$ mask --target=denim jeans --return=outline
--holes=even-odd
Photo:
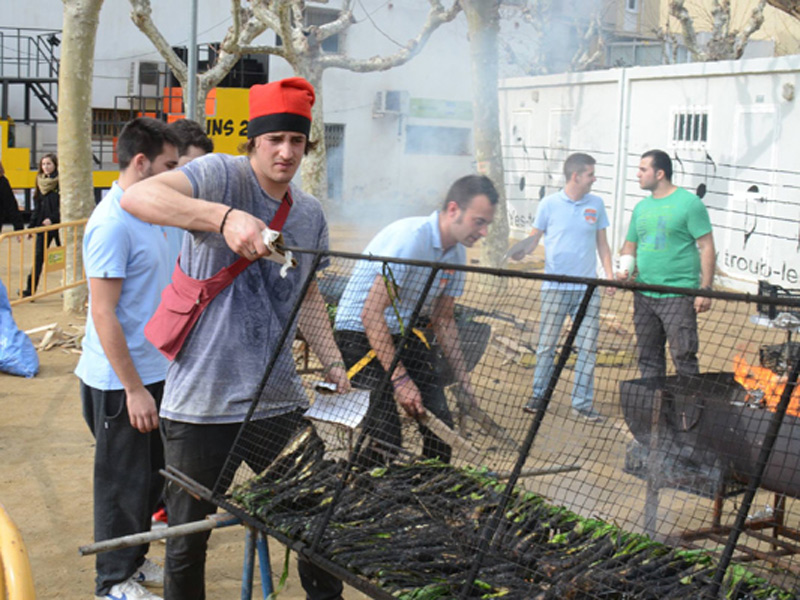
[[[666,367],[665,344],[669,342],[670,353],[678,374],[691,376],[699,373],[697,354],[699,345],[697,331],[697,321],[693,298],[685,296],[669,297],[652,297],[636,292],[634,296],[634,320],[639,369],[643,378],[666,376]]]
[[[164,478],[158,473],[164,464],[163,446],[157,430],[143,434],[130,425],[125,390],[101,390],[90,387],[81,382],[80,388],[84,418],[95,439],[94,482],[94,528],[95,542],[150,531],[151,516],[164,488]],[[147,544],[135,546],[98,554],[96,558],[96,595],[103,596],[116,584],[127,580],[143,563],[149,548]],[[146,386],[159,406],[163,390],[163,381]]]
[[[555,355],[563,324],[568,314],[574,320],[586,290],[571,290],[547,289],[541,291],[540,330],[536,356],[537,360],[533,384],[534,398],[543,398],[555,365]],[[581,410],[587,410],[592,408],[594,390],[594,376],[599,328],[599,313],[601,301],[599,293],[595,290],[590,300],[583,320],[576,336],[574,344],[577,351],[577,358],[574,370],[574,381],[572,393],[572,407]]]

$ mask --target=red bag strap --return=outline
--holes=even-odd
[[[276,231],[281,231],[289,214],[291,208],[293,204],[293,200],[289,189],[288,188],[277,211],[270,223],[269,228]],[[248,266],[254,262],[245,257],[241,257],[229,266],[222,269],[217,275],[219,275],[224,272],[223,278],[228,281],[227,286],[236,277]]]
[[[288,188],[275,215],[269,224],[269,228],[276,231],[281,231],[284,225],[293,204],[293,200],[289,189]]]

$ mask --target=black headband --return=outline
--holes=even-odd
[[[281,131],[291,131],[305,134],[308,137],[311,125],[311,120],[304,116],[293,113],[274,113],[257,117],[249,121],[247,131],[247,137],[251,139],[268,132]]]

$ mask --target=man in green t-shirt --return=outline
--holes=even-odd
[[[697,196],[672,184],[672,162],[668,154],[660,150],[650,150],[642,155],[638,172],[640,187],[652,193],[635,206],[621,256],[633,255],[638,270],[637,283],[707,290],[711,289],[715,266],[715,250],[711,225],[706,207]],[[637,338],[638,363],[642,377],[663,377],[666,373],[665,342],[669,342],[670,352],[677,371],[680,375],[693,375],[699,373],[697,357],[698,345],[696,314],[710,310],[711,298],[652,292],[635,292],[634,297],[634,322]],[[632,273],[625,269],[618,276],[627,279]]]

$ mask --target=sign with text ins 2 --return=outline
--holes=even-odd
[[[206,125],[207,133],[214,143],[215,152],[231,154],[239,154],[238,147],[247,141],[248,105],[248,96],[249,90],[245,88],[216,88],[216,104],[214,114],[207,114]]]

